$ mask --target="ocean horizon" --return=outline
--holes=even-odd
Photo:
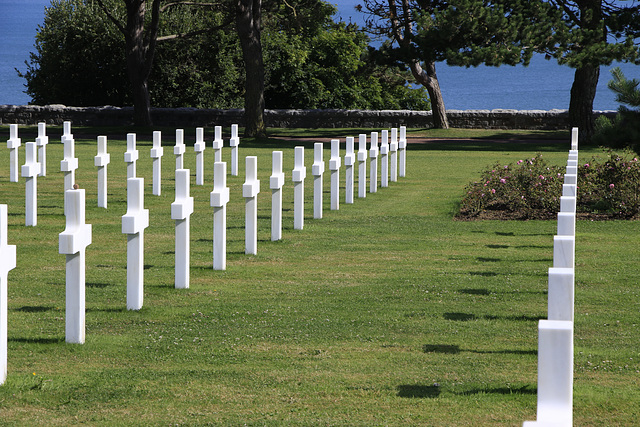
[[[568,67],[559,65],[553,60],[547,60],[541,55],[535,55],[529,66],[474,67],[470,68],[448,66],[444,63],[438,63],[436,69],[446,108],[453,110],[491,110],[495,109],[540,110],[568,109],[574,70]],[[0,6],[0,104],[23,105],[30,103],[31,99],[24,91],[25,80],[18,76],[15,69],[26,71],[25,61],[29,60],[29,52],[34,51],[34,44],[37,27],[43,23],[45,6],[50,5],[50,0],[1,0]],[[624,63],[602,67],[593,110],[616,110],[619,105],[615,100],[615,94],[606,86],[611,77],[610,71],[613,66],[620,66],[628,79],[640,77],[640,67],[632,64]],[[364,25],[363,15],[355,10],[355,6],[361,2],[357,0],[332,1],[339,9],[334,19]]]

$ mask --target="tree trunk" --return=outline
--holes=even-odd
[[[576,69],[572,86],[569,110],[569,117],[570,127],[579,127],[579,137],[580,141],[589,141],[593,135],[595,123],[593,112],[593,104],[596,93],[597,85],[599,77],[599,66],[585,66]]]
[[[246,81],[245,86],[245,136],[266,136],[266,130],[264,119],[264,68],[261,41],[261,0],[238,0],[236,18],[238,35],[242,49],[245,66]]]
[[[424,86],[427,90],[429,94],[432,110],[433,128],[444,129],[448,129],[449,125],[444,102],[437,77],[436,73],[435,62],[431,61],[426,62],[424,70],[422,67],[417,61],[413,61],[410,65],[411,71],[417,82]]]
[[[150,103],[148,89],[148,76],[146,60],[146,53],[147,49],[144,42],[144,25],[146,8],[146,4],[145,0],[126,0],[127,13],[126,34],[125,32],[126,46],[126,57],[129,80],[131,85],[134,105],[134,124],[137,126],[151,126]]]

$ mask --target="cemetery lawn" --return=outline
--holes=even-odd
[[[17,268],[9,272],[8,377],[0,392],[2,425],[359,425],[433,425],[442,426],[519,425],[536,417],[537,323],[546,317],[547,271],[551,266],[556,221],[453,221],[464,187],[489,164],[513,162],[540,153],[552,164],[564,164],[569,150],[568,132],[565,143],[467,141],[463,144],[409,144],[407,177],[362,198],[347,206],[342,187],[340,211],[329,211],[329,138],[358,135],[359,129],[333,136],[322,130],[297,132],[325,143],[324,219],[313,220],[312,141],[306,141],[305,230],[293,230],[293,142],[272,138],[263,142],[241,139],[239,177],[227,176],[232,198],[228,204],[227,271],[212,271],[212,131],[206,128],[205,186],[195,186],[194,130],[186,131],[185,167],[191,169],[195,211],[191,218],[191,288],[174,290],[174,222],[170,217],[170,205],[174,200],[174,130],[164,130],[162,196],[152,196],[151,138],[138,134],[138,176],[145,178],[145,208],[150,209],[150,225],[145,232],[145,293],[142,311],[126,311],[126,236],[121,233],[121,218],[126,211],[125,129],[76,128],[77,183],[86,190],[86,219],[93,227],[93,242],[86,251],[86,344],[65,344],[65,256],[58,254],[58,234],[64,230],[61,128],[49,128],[47,176],[38,179],[38,226],[24,227],[24,177],[17,184],[8,182],[9,150],[0,149],[0,203],[9,204],[9,244],[17,245]],[[574,422],[578,426],[635,425],[640,417],[640,310],[637,221],[578,221],[576,239]],[[258,256],[244,255],[244,156],[257,155],[261,192],[258,197]],[[283,241],[270,242],[271,190],[271,151],[283,149],[285,172]],[[97,208],[96,135],[108,134],[109,167],[108,209]],[[20,164],[24,164],[24,143],[33,139],[21,128]],[[593,156],[598,149],[581,149],[581,159]],[[227,128],[223,160],[230,161]]]

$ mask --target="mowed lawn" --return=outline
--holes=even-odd
[[[313,219],[313,142],[306,142],[305,229],[293,230],[293,143],[274,138],[261,141],[240,140],[240,176],[227,176],[232,198],[228,205],[227,271],[212,270],[212,209],[209,204],[213,175],[212,129],[206,129],[205,186],[195,186],[194,129],[186,129],[185,167],[191,169],[195,211],[191,218],[191,289],[174,289],[174,223],[169,214],[174,197],[174,130],[164,130],[162,196],[152,196],[151,139],[149,133],[138,135],[138,176],[145,178],[145,207],[150,210],[150,225],[145,234],[145,293],[142,311],[126,311],[126,236],[121,233],[121,218],[126,211],[125,129],[76,128],[77,183],[86,190],[86,219],[93,227],[93,242],[86,251],[86,344],[65,344],[65,256],[58,253],[58,234],[64,230],[61,128],[50,128],[47,177],[38,178],[38,227],[24,227],[24,181],[9,183],[9,149],[0,148],[0,202],[9,205],[8,243],[17,246],[18,266],[8,274],[8,379],[0,388],[0,425],[413,425],[440,426],[519,425],[536,417],[537,321],[547,317],[547,272],[551,265],[556,221],[455,221],[453,217],[466,184],[495,162],[508,163],[540,153],[552,164],[565,164],[570,143],[552,143],[470,141],[409,145],[407,176],[361,199],[345,205],[343,168],[340,210],[330,211],[329,182],[330,133],[317,133],[325,144],[324,219]],[[640,416],[640,274],[638,270],[640,224],[636,221],[577,222],[576,261],[574,423],[581,426],[636,425]],[[257,155],[261,190],[258,199],[258,256],[244,255],[244,156]],[[271,192],[271,151],[284,151],[284,226],[282,242],[270,242]],[[96,135],[108,135],[109,169],[108,209],[97,208]],[[596,149],[583,149],[581,160],[600,152]],[[226,128],[223,160],[230,161]],[[24,164],[24,142],[35,139],[23,137],[19,163]],[[8,127],[1,127],[3,139],[8,139]],[[341,135],[357,137],[359,130]]]

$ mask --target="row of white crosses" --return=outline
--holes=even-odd
[[[548,320],[540,320],[538,330],[538,359],[537,420],[523,423],[525,427],[540,426],[572,426],[573,416],[573,354],[575,271],[575,241],[578,159],[578,128],[572,128],[571,147],[568,158],[557,222],[557,233],[554,237],[553,264],[548,273]]]

